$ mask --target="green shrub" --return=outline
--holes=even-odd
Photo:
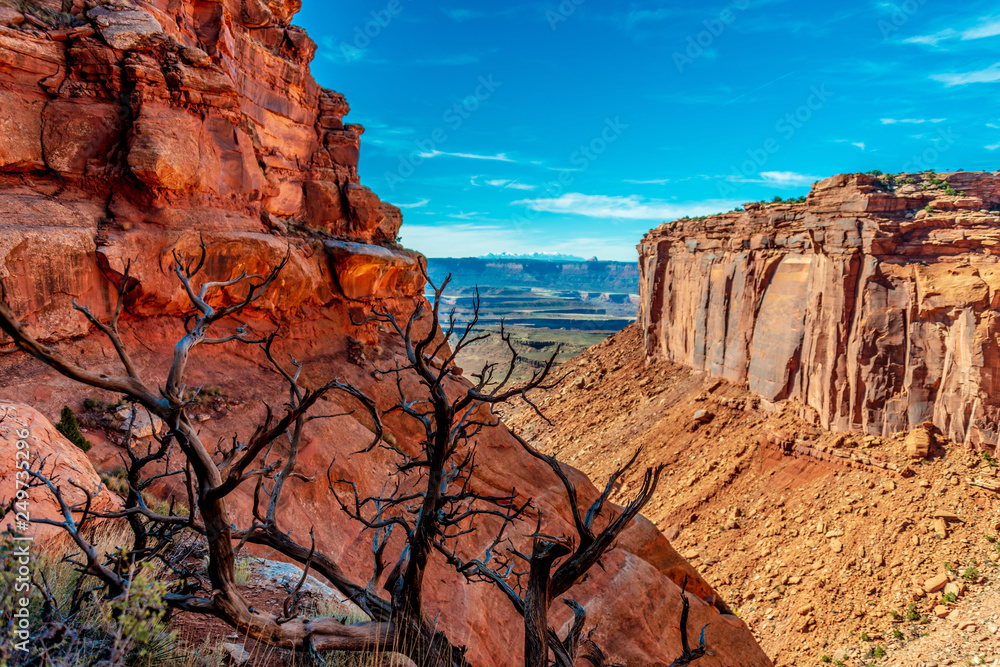
[[[828,663],[832,662],[832,657],[828,655],[825,654],[820,658],[821,662]]]
[[[61,413],[60,420],[54,427],[72,443],[84,452],[88,452],[92,446],[89,440],[80,432],[79,423],[75,414],[69,406],[63,406]]]
[[[957,595],[951,592],[947,592],[942,597],[942,602],[946,604],[953,603],[957,603]]]
[[[962,576],[965,580],[969,581],[973,581],[978,579],[980,574],[978,569],[974,567],[968,567],[964,572]]]
[[[873,656],[876,658],[880,658],[885,657],[886,653],[885,649],[880,646],[876,646],[873,651]]]
[[[862,633],[861,636],[861,640],[866,642],[870,642],[871,640],[870,636],[866,633]]]
[[[917,609],[916,603],[910,603],[907,608],[906,613],[906,619],[909,621],[919,621],[921,617]]]
[[[903,638],[903,634],[898,628],[894,628],[892,632],[893,636],[895,639],[900,640]]]

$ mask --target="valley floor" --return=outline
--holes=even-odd
[[[892,438],[830,433],[797,418],[793,405],[777,412],[767,410],[747,391],[663,361],[647,366],[638,328],[631,326],[561,367],[565,382],[537,399],[551,426],[523,406],[509,410],[505,421],[538,447],[583,470],[599,485],[640,446],[639,463],[616,488],[614,497],[621,501],[637,488],[646,465],[667,464],[658,492],[644,511],[750,626],[776,665],[844,664],[849,665],[992,664],[1000,655],[998,608],[1000,505],[996,494],[974,484],[996,482],[997,464],[949,442],[935,446],[928,460],[907,460],[902,434]],[[944,582],[963,590],[956,600],[942,600]]]

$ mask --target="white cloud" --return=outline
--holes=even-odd
[[[948,119],[943,118],[927,119],[921,119],[907,118],[903,119],[887,118],[880,118],[882,125],[903,124],[910,124],[939,123],[943,122]]]
[[[902,41],[905,43],[920,44],[937,47],[939,43],[956,39],[962,41],[971,41],[993,37],[1000,35],[1000,18],[994,17],[979,18],[979,23],[961,31],[950,28],[945,29],[933,34],[912,37]]]
[[[396,204],[396,206],[402,209],[413,209],[425,207],[431,201],[428,199],[422,199],[416,202],[405,204]]]
[[[678,10],[670,8],[660,8],[658,9],[653,9],[633,10],[629,11],[625,17],[625,22],[627,29],[644,22],[659,21],[677,17],[680,12]]]
[[[760,174],[766,184],[782,187],[788,187],[809,185],[821,179],[821,177],[789,171],[768,171]]]
[[[504,153],[499,153],[495,155],[486,155],[466,153],[451,152],[447,152],[436,150],[420,152],[419,156],[425,158],[432,158],[441,156],[468,159],[509,162],[516,162]]]
[[[1000,35],[1000,19],[989,19],[984,22],[972,28],[963,31],[962,36],[962,40],[973,40],[992,37]]]
[[[579,193],[568,193],[554,198],[525,199],[513,202],[514,205],[522,205],[536,211],[607,219],[648,220],[668,220],[688,216],[708,215],[731,209],[742,202],[723,200],[709,200],[700,202],[676,203],[659,200],[649,200],[635,195],[625,196],[590,195]]]
[[[980,70],[962,73],[951,73],[931,75],[931,79],[944,83],[948,87],[978,83],[991,83],[1000,81],[1000,61],[987,68]]]
[[[497,11],[483,11],[465,8],[442,9],[442,12],[451,19],[457,22],[463,22],[468,20],[487,19],[502,17],[515,15],[518,11],[518,7],[511,7],[506,9]]]
[[[640,180],[624,179],[624,182],[632,184],[647,185],[661,185],[666,184],[673,181],[671,179],[663,178],[665,179]]]
[[[904,43],[921,44],[932,46],[937,46],[939,42],[957,37],[959,33],[954,30],[949,28],[930,35],[918,36],[913,37],[903,40]]]
[[[347,42],[338,42],[330,36],[325,36],[320,41],[321,48],[318,51],[319,55],[324,58],[337,64],[344,65],[362,61],[371,64],[385,64],[384,60],[370,58],[370,49],[365,49],[359,48]]]
[[[1000,129],[1000,125],[998,125],[994,123],[987,123],[987,125],[986,126],[992,129]]]
[[[492,179],[485,181],[485,184],[495,187],[501,187],[499,188],[529,191],[536,189],[536,186],[527,184],[518,183],[517,181],[506,179]]]
[[[478,212],[474,211],[466,212],[462,211],[458,213],[447,214],[447,217],[460,220],[470,220],[487,214],[483,212]]]
[[[456,66],[472,64],[480,62],[479,56],[471,54],[459,54],[457,55],[436,57],[415,60],[412,64],[423,66]]]
[[[1000,149],[1000,143],[996,144],[994,144],[985,146],[986,149],[992,151],[999,149]]]

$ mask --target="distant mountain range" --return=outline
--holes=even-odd
[[[538,252],[528,254],[492,253],[478,257],[481,259],[518,260],[536,260],[562,262],[575,262],[596,261],[596,257],[588,260],[578,256],[558,253]]]
[[[450,274],[453,288],[490,287],[517,288],[545,288],[559,290],[579,290],[601,293],[638,294],[639,271],[637,262],[625,262],[555,259],[551,256],[522,258],[512,255],[497,255],[492,257],[470,258],[428,258],[428,269],[431,279],[438,283]]]

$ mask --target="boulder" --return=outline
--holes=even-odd
[[[71,480],[93,494],[92,508],[96,511],[111,511],[121,507],[121,499],[105,487],[85,453],[67,440],[45,417],[31,406],[0,399],[0,499],[7,500],[15,498],[20,485],[16,479],[18,452],[28,452],[30,468],[49,478],[61,491],[67,503],[73,505],[86,500],[85,493],[71,484]],[[63,520],[61,509],[51,494],[36,489],[31,491],[28,509],[29,518]],[[9,512],[0,519],[0,529],[14,528],[19,533],[34,536],[38,541],[63,533],[61,528],[35,523],[23,524],[13,512]]]
[[[908,457],[914,459],[926,459],[930,452],[932,442],[930,433],[925,428],[918,428],[907,433],[905,440],[905,444]]]
[[[101,5],[88,11],[87,15],[94,23],[101,36],[112,48],[125,51],[148,49],[163,40],[166,36],[161,25],[151,13],[140,9],[127,9],[111,10]]]

